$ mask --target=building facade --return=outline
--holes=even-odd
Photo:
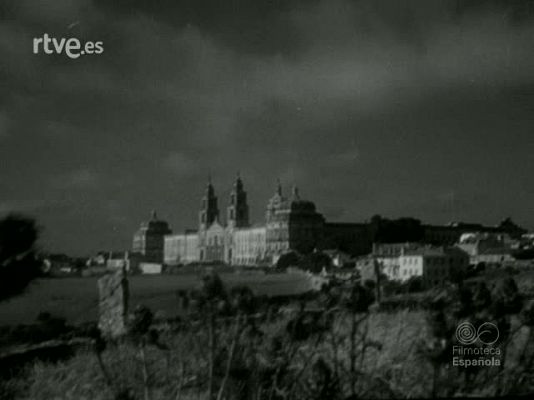
[[[142,222],[140,228],[135,233],[133,238],[132,251],[135,254],[139,255],[143,261],[157,263],[163,263],[164,260],[165,236],[171,234],[172,232],[167,222],[158,219],[155,211],[153,211],[150,221]]]
[[[377,243],[373,244],[372,256],[378,264],[382,273],[390,280],[397,280],[401,279],[400,266],[400,256],[407,252],[421,247],[420,243],[409,242],[407,243],[393,243],[383,244]]]
[[[464,251],[469,255],[471,265],[477,265],[481,264],[488,265],[502,265],[503,263],[512,262],[515,260],[512,254],[512,246],[515,242],[506,234],[496,234],[488,233],[475,232],[463,234],[456,246]]]
[[[199,242],[198,231],[194,230],[187,230],[185,233],[176,235],[166,235],[164,238],[164,263],[168,265],[184,264],[188,264],[199,260]]]
[[[423,283],[426,287],[440,285],[449,282],[455,272],[465,271],[469,264],[469,255],[460,249],[453,247],[445,247],[425,246],[417,249],[407,250],[403,251],[399,258],[399,262],[400,268],[399,273],[401,281],[405,281],[413,277],[421,277]]]
[[[279,181],[273,195],[267,203],[264,224],[251,226],[249,219],[249,207],[242,179],[238,175],[231,190],[225,215],[225,221],[221,221],[217,196],[210,180],[207,185],[200,205],[198,230],[178,234],[166,235],[164,239],[164,262],[169,265],[187,264],[195,262],[208,263],[220,262],[235,265],[273,265],[282,254],[292,251],[307,253],[324,246],[325,228],[326,224],[323,216],[317,211],[314,203],[301,198],[298,188],[294,187],[290,196],[285,196]],[[347,236],[346,227],[339,236]]]
[[[167,224],[154,216],[150,222],[144,223],[134,237],[133,252],[142,254],[146,262],[163,262],[168,265],[180,265],[194,263],[224,263],[234,265],[274,265],[281,255],[292,251],[305,254],[317,250],[341,251],[352,257],[371,253],[381,227],[372,221],[363,223],[327,222],[313,202],[301,198],[298,188],[294,187],[289,195],[284,194],[279,181],[272,196],[267,202],[263,223],[251,225],[249,218],[250,213],[247,195],[241,176],[237,176],[232,186],[226,207],[222,213],[215,189],[210,179],[205,188],[199,207],[197,229],[173,235]],[[476,226],[479,231],[510,232],[511,236],[520,234],[524,231],[508,219],[493,228],[475,224],[456,223],[445,225],[420,225],[421,235],[418,241],[436,246],[448,246],[457,242],[462,234]],[[389,248],[394,254],[382,254],[385,247],[375,256],[379,258],[385,274],[392,279],[402,279],[398,253],[405,244]]]

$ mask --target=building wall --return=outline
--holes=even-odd
[[[169,235],[165,236],[164,251],[164,260],[165,264],[170,265],[186,264],[199,261],[199,248],[198,233],[185,233],[181,234]]]
[[[419,243],[408,242],[404,243],[374,243],[372,247],[373,249],[372,253],[375,258],[381,267],[381,271],[389,278],[387,279],[396,280],[401,279],[400,264],[400,256],[408,251],[415,250],[422,245]]]
[[[423,239],[424,242],[438,245],[451,245],[458,242],[463,234],[474,232],[491,234],[492,235],[506,235],[513,238],[517,238],[527,231],[526,230],[518,226],[508,219],[506,219],[496,226],[485,226],[480,224],[464,223],[460,222],[447,225],[423,225],[424,232]]]
[[[391,280],[397,280],[401,278],[400,271],[400,262],[399,257],[387,257],[384,256],[380,257],[375,257],[377,263],[379,264],[381,272],[386,275],[387,278]]]
[[[301,212],[297,211],[289,215],[289,222],[288,226],[289,230],[289,248],[302,253],[308,253],[313,251],[318,248],[321,242],[324,231],[324,219],[322,215],[313,211],[305,211]]]
[[[268,258],[274,261],[275,259],[285,252],[289,251],[289,210],[284,210],[274,209],[267,212],[268,214],[266,224],[266,254]]]
[[[456,246],[466,252],[470,257],[470,262],[472,265],[476,265],[480,263],[491,264],[500,264],[514,260],[511,254],[511,241],[509,236],[505,234],[492,234],[476,232],[477,233],[466,234]]]
[[[452,274],[456,271],[466,269],[469,262],[469,257],[466,253],[459,251],[451,251],[445,250],[442,253],[436,252],[432,254],[425,254],[425,252],[412,254],[402,255],[399,257],[400,269],[400,277],[401,281],[405,281],[413,277],[422,277],[425,286],[430,286],[439,285],[451,280]]]
[[[105,262],[107,268],[114,269],[120,269],[125,268],[126,270],[130,270],[130,265],[129,252],[128,251],[124,252],[110,252],[108,258]]]
[[[146,257],[145,261],[162,262],[173,264],[196,262],[219,262],[248,264],[252,261],[275,263],[280,255],[292,251],[303,253],[319,250],[333,250],[345,252],[351,256],[358,256],[371,253],[373,240],[377,235],[379,227],[372,219],[370,223],[328,223],[317,210],[313,202],[301,199],[295,187],[291,196],[284,196],[280,184],[266,206],[265,225],[259,228],[249,228],[247,196],[241,180],[238,176],[230,194],[229,206],[226,211],[227,220],[224,225],[219,222],[219,213],[218,202],[213,185],[209,181],[202,199],[199,215],[199,228],[196,234],[171,235],[167,225],[155,218],[147,224],[142,225],[140,230],[134,235],[133,250]],[[518,234],[523,231],[510,221],[506,220],[497,227],[486,227],[476,224],[457,223],[446,225],[422,225],[424,243],[447,245],[456,243],[461,235],[474,229],[491,232],[512,231]],[[394,279],[399,278],[400,268],[397,256],[373,254],[383,268],[384,273]],[[163,233],[166,228],[169,232]],[[163,239],[164,234],[169,236]]]
[[[255,265],[265,261],[266,247],[266,227],[257,227],[255,228],[241,229],[233,231],[233,242],[231,258],[231,263],[237,265]]]
[[[500,253],[494,253],[480,254],[476,256],[471,258],[471,263],[475,265],[481,263],[489,265],[497,265],[501,264],[515,261],[514,257],[509,253],[504,252]]]
[[[164,261],[164,248],[165,236],[170,234],[173,232],[165,221],[158,220],[154,211],[151,221],[143,222],[138,231],[133,235],[132,249],[133,253],[140,255],[144,261],[148,262],[161,263]]]
[[[156,263],[146,263],[142,262],[141,264],[140,262],[139,268],[142,274],[161,274],[162,272],[162,264]]]
[[[424,257],[420,255],[401,255],[399,258],[399,273],[401,281],[405,281],[413,277],[421,276],[423,275],[423,271]]]
[[[210,262],[223,262],[225,259],[225,253],[226,233],[224,228],[217,221],[204,232],[199,233],[205,236],[203,241],[204,245],[200,249],[201,254],[200,257],[201,261]]]

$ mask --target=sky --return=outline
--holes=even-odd
[[[454,219],[495,225],[508,216],[527,228],[534,229],[534,46],[534,6],[532,1],[472,1],[216,0],[149,1],[144,0],[0,0],[0,215],[15,211],[34,216],[42,228],[41,247],[46,250],[86,256],[98,250],[129,249],[133,233],[154,208],[176,233],[197,225],[197,213],[208,176],[212,177],[221,211],[226,207],[233,180],[239,171],[248,192],[252,223],[262,223],[267,201],[279,177],[287,193],[296,184],[302,197],[313,201],[329,221],[363,222],[376,213],[389,218],[412,216],[430,223],[446,223]],[[102,42],[105,52],[71,59],[64,54],[32,54],[33,39],[44,35]]]

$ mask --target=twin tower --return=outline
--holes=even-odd
[[[291,197],[283,197],[280,183],[275,193],[267,204],[264,224],[250,225],[247,197],[242,180],[238,174],[233,184],[226,210],[225,220],[221,222],[217,196],[210,178],[202,197],[197,230],[187,230],[183,233],[167,234],[162,237],[163,247],[163,262],[168,265],[182,265],[199,262],[221,262],[233,265],[272,265],[281,254],[293,250],[301,252],[309,252],[318,246],[323,233],[324,219],[316,210],[312,202],[301,199],[295,187]]]
[[[226,225],[230,228],[244,228],[249,226],[249,207],[247,201],[247,194],[244,189],[243,183],[239,174],[238,174],[233,184],[226,213]],[[221,223],[219,214],[218,201],[215,191],[210,178],[209,178],[201,204],[201,208],[199,214],[199,230],[203,231],[209,228],[215,222]]]

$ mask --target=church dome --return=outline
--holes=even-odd
[[[307,200],[301,198],[299,192],[298,187],[294,186],[293,189],[292,195],[288,202],[288,208],[293,212],[299,212],[314,213],[316,212],[316,208],[315,204],[311,201]]]
[[[151,219],[148,221],[142,222],[141,227],[143,229],[151,232],[155,232],[168,233],[170,230],[169,225],[166,221],[157,219],[157,214],[155,210],[153,210],[151,214]]]

